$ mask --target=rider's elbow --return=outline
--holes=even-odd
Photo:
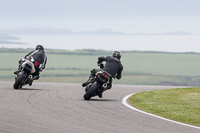
[[[118,80],[121,79],[121,75],[117,75],[116,77]]]

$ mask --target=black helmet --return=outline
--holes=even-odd
[[[121,56],[120,52],[116,51],[114,52],[113,52],[112,56],[118,58],[120,61]]]
[[[43,50],[44,50],[44,47],[41,45],[37,45],[36,48],[36,50],[40,50],[38,49]]]

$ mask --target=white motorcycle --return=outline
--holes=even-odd
[[[16,74],[15,78],[15,82],[13,86],[15,90],[16,89],[22,88],[22,86],[29,84],[31,81],[32,83],[33,78],[32,80],[33,77],[32,74],[35,73],[36,69],[35,71],[34,59],[32,57],[30,60],[26,59],[22,59],[23,63],[22,62],[22,67],[21,71],[17,74]],[[35,63],[37,63],[36,61]]]

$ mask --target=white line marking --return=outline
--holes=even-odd
[[[135,94],[135,93],[131,94],[130,94],[123,98],[122,101],[123,104],[131,109],[132,109],[141,113],[143,113],[147,115],[148,115],[161,119],[171,122],[182,125],[194,128],[200,129],[200,127],[195,126],[183,123],[172,120],[162,117],[152,114],[142,111],[134,107],[127,103],[127,99],[131,96]]]

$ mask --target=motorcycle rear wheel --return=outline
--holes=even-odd
[[[17,78],[13,86],[15,88],[13,89],[18,89],[22,87],[21,84],[22,86],[22,81],[25,80],[27,73],[23,71]]]
[[[91,87],[85,94],[84,96],[83,96],[85,100],[90,100],[90,99],[99,88],[100,86],[101,85],[97,82],[95,82]]]

